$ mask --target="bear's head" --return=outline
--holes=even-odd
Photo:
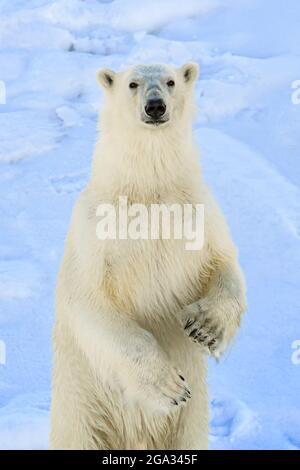
[[[112,125],[114,121],[123,126],[134,128],[138,126],[153,130],[170,126],[179,125],[180,121],[187,122],[188,115],[193,116],[193,86],[198,76],[198,64],[188,63],[179,68],[159,64],[155,65],[137,65],[118,73],[108,69],[102,69],[98,71],[97,76],[98,80],[105,92],[105,98],[104,112],[108,122]]]

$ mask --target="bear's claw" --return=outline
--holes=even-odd
[[[215,320],[215,323],[212,318],[201,308],[197,305],[193,306],[193,311],[187,311],[183,318],[183,324],[184,330],[187,335],[193,342],[198,344],[205,348],[209,353],[217,357],[218,357],[218,348],[222,341],[223,337],[222,330]]]

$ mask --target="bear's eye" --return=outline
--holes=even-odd
[[[175,82],[173,80],[169,80],[167,83],[167,86],[170,87],[174,87],[175,86]]]
[[[135,82],[130,82],[129,87],[129,88],[134,89],[138,87],[138,84]]]

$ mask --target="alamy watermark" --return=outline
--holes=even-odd
[[[294,90],[291,96],[291,100],[294,105],[299,105],[300,103],[300,80],[298,79],[299,80],[294,80],[291,85],[291,88]],[[300,340],[294,340],[291,346],[292,349],[294,350],[291,356],[291,360],[294,365],[299,365],[300,363]]]
[[[299,105],[300,103],[300,80],[294,80],[291,85],[291,88],[296,91],[294,91],[291,96],[291,100],[294,105]]]
[[[5,365],[6,363],[6,345],[4,341],[2,340],[0,340],[0,365]],[[2,80],[0,80],[0,105],[5,105],[6,103],[6,86],[4,81]]]
[[[97,209],[96,214],[101,219],[97,224],[96,231],[97,237],[101,240],[124,240],[128,239],[133,240],[156,240],[160,239],[167,240],[171,239],[178,240],[184,240],[185,244],[185,249],[193,251],[202,249],[204,242],[204,204],[181,204],[177,203],[169,204],[153,204],[147,205],[136,203],[129,205],[127,196],[120,196],[117,205],[106,203],[100,204]]]
[[[6,103],[6,86],[4,81],[0,80],[0,105],[5,105]]]
[[[0,365],[5,365],[6,363],[6,345],[4,341],[2,340],[0,340]]]
[[[300,340],[294,340],[292,344],[291,343],[291,348],[294,350],[291,357],[291,360],[294,365],[300,365]]]

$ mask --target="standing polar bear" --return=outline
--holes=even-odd
[[[105,101],[100,120],[100,138],[96,144],[91,181],[81,194],[74,210],[57,287],[57,311],[54,335],[54,365],[51,419],[51,448],[58,449],[206,449],[208,445],[208,405],[206,375],[208,353],[218,358],[235,335],[245,308],[245,287],[236,252],[223,216],[203,180],[198,162],[198,154],[192,139],[192,119],[194,112],[193,86],[198,74],[197,64],[187,64],[178,69],[163,65],[137,65],[119,74],[107,69],[98,71],[98,79],[105,92]],[[99,205],[108,203],[118,209],[120,196],[126,196],[129,205],[136,203],[143,204],[148,210],[152,204],[204,204],[204,242],[201,250],[187,250],[184,239],[109,238],[101,240],[96,236]]]

